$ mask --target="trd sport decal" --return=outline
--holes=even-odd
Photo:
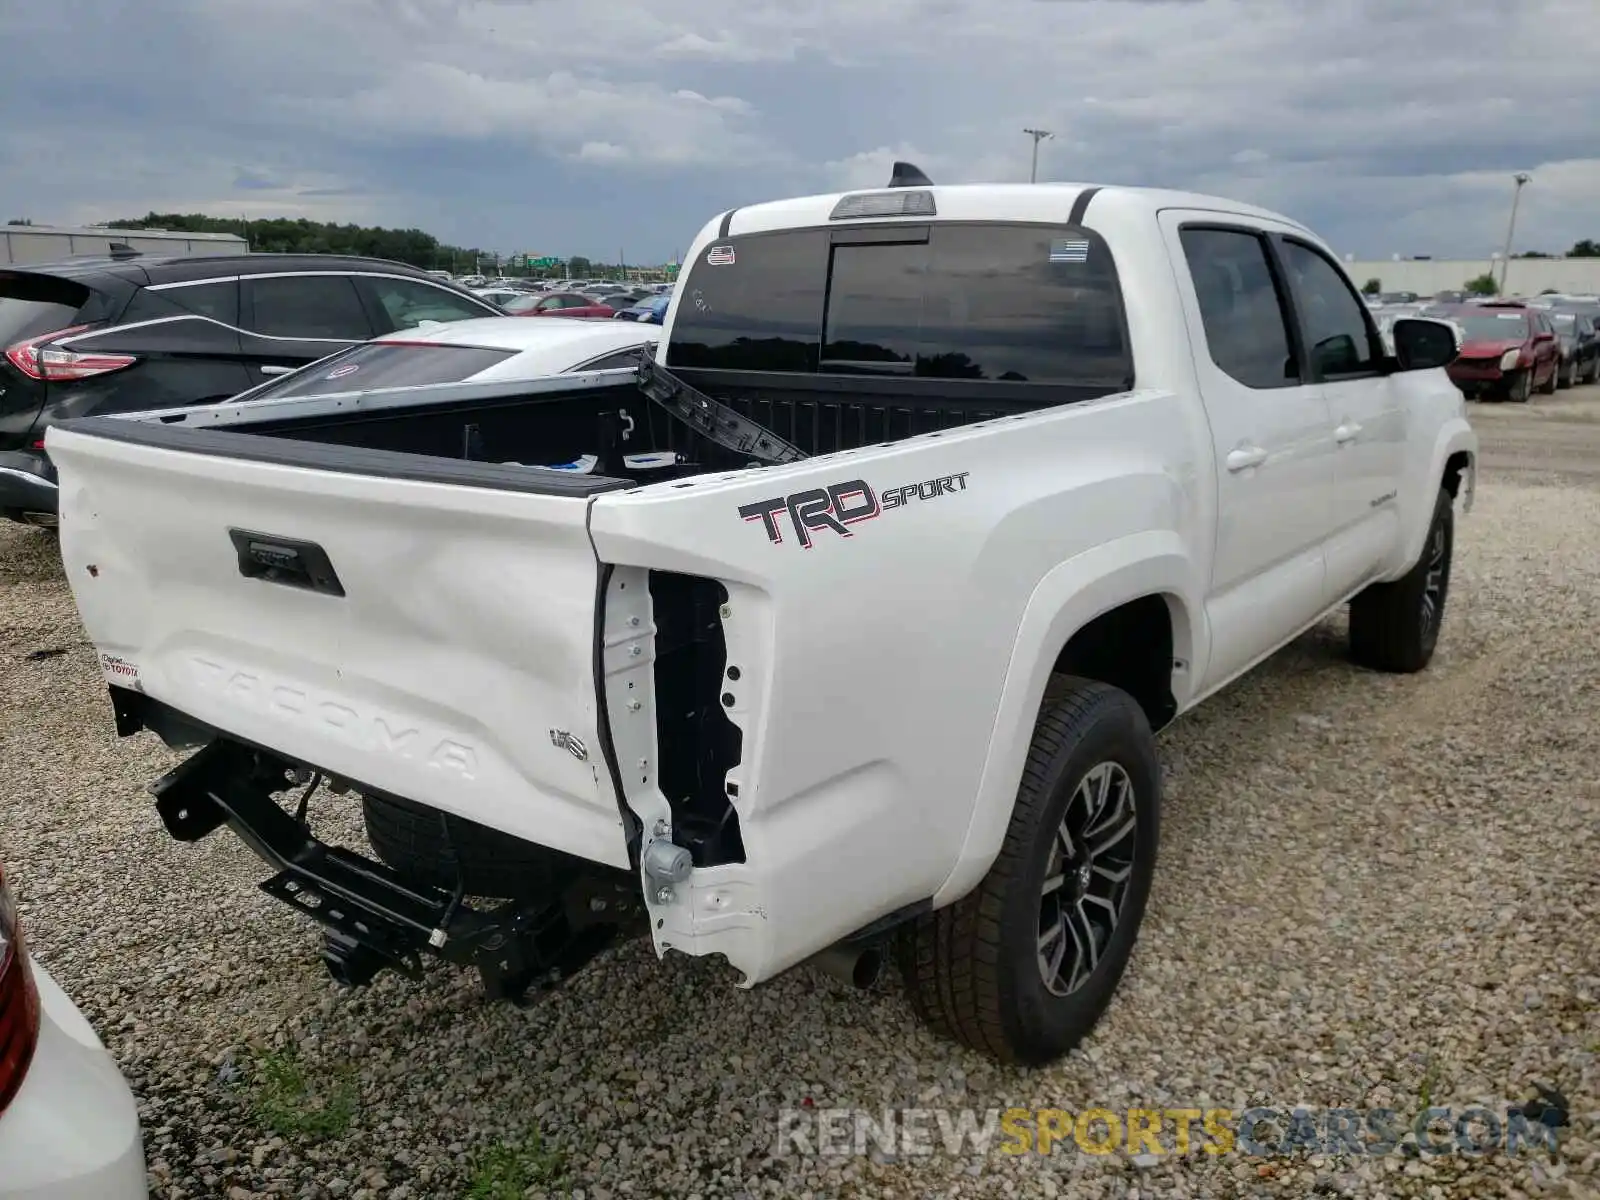
[[[810,489],[741,506],[737,511],[745,522],[760,521],[771,543],[782,544],[784,526],[791,527],[799,544],[805,550],[812,547],[814,534],[828,529],[842,537],[853,537],[851,526],[876,518],[884,512],[903,507],[913,501],[925,501],[965,491],[969,471],[891,488],[879,493],[864,480],[856,479],[822,488]]]

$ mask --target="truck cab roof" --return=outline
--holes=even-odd
[[[733,210],[711,225],[721,237],[825,225],[845,198],[882,194],[890,197],[902,191],[924,193],[932,197],[934,213],[894,213],[879,217],[844,218],[852,223],[880,223],[886,220],[992,221],[1064,224],[1075,214],[1082,221],[1092,204],[1094,212],[1130,216],[1151,215],[1168,208],[1200,209],[1276,222],[1304,229],[1300,223],[1270,210],[1224,198],[1175,190],[1064,182],[1060,183],[941,185],[904,189],[866,189],[770,201]]]

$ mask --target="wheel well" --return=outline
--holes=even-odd
[[[1154,730],[1171,722],[1177,707],[1171,688],[1174,659],[1173,617],[1165,598],[1157,594],[1133,600],[1098,616],[1076,632],[1059,653],[1052,672],[1100,681],[1125,691],[1139,703]]]
[[[1442,484],[1454,500],[1458,495],[1462,475],[1471,464],[1471,457],[1467,451],[1457,451],[1449,457],[1445,465]]]

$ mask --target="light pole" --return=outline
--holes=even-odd
[[[1505,292],[1521,189],[1532,180],[1530,174],[1519,172],[1514,175],[1515,187],[1502,261],[1502,269],[1500,287],[1501,295]]]
[[[1036,183],[1039,148],[1039,143],[1043,140],[1051,138],[1055,135],[1050,131],[1039,129],[1027,128],[1022,131],[1031,136],[1033,142],[1032,151],[1032,161],[1030,173],[1030,183]]]

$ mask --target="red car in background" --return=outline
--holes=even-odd
[[[526,316],[596,317],[613,318],[615,310],[610,306],[598,303],[593,299],[578,293],[553,293],[539,297],[535,303],[514,310],[508,309],[513,315]]]
[[[1429,310],[1429,315],[1440,315],[1464,327],[1464,342],[1459,357],[1447,368],[1450,379],[1469,397],[1489,394],[1519,402],[1528,402],[1535,388],[1546,395],[1556,392],[1561,356],[1556,334],[1546,312],[1516,304],[1500,303],[1450,306]]]

